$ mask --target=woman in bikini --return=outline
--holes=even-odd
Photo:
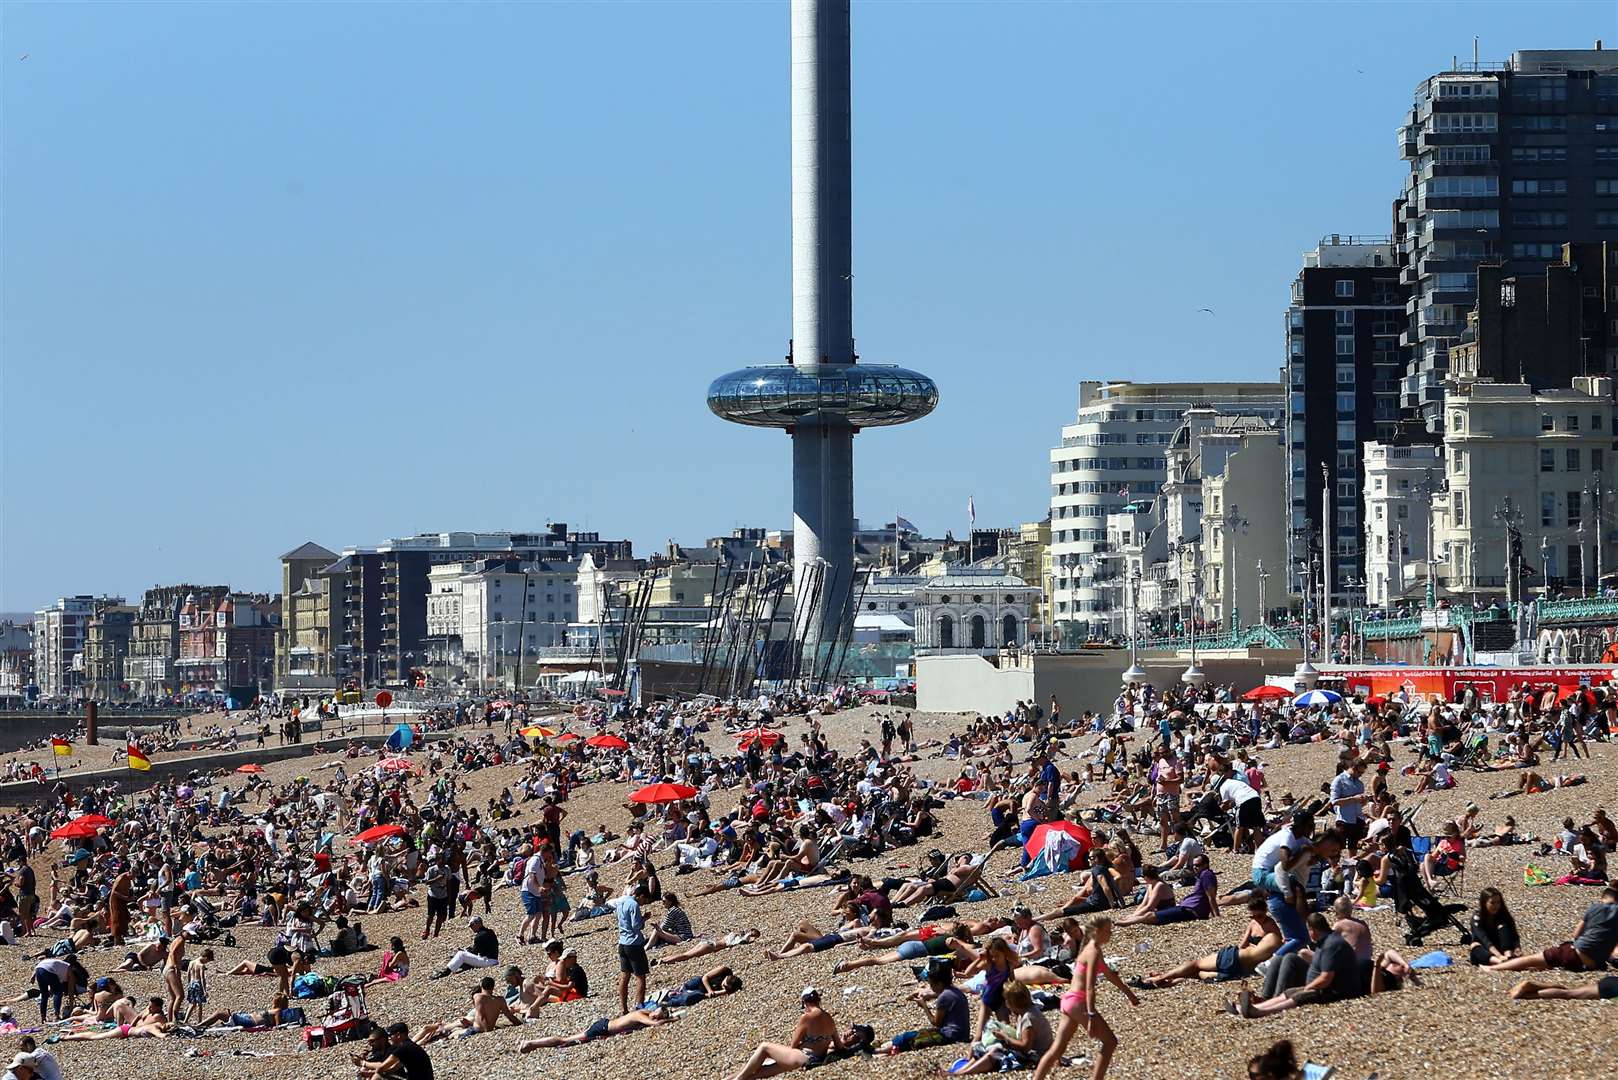
[[[1251,973],[1260,963],[1274,955],[1283,942],[1283,936],[1268,912],[1265,899],[1256,894],[1246,900],[1250,920],[1240,943],[1227,946],[1215,953],[1192,960],[1168,971],[1153,973],[1135,984],[1142,989],[1166,988],[1181,980],[1191,979],[1224,980],[1241,978]]]
[[[1118,1043],[1116,1035],[1095,1007],[1098,977],[1103,975],[1120,989],[1134,1007],[1140,1004],[1138,997],[1105,962],[1102,951],[1111,938],[1112,920],[1108,915],[1095,916],[1087,925],[1084,945],[1076,958],[1069,990],[1062,996],[1060,1006],[1062,1018],[1053,1044],[1040,1060],[1034,1074],[1034,1080],[1044,1080],[1059,1064],[1077,1029],[1082,1025],[1089,1036],[1100,1043],[1092,1073],[1092,1080],[1103,1080]]]
[[[788,1044],[766,1042],[760,1044],[742,1067],[730,1080],[751,1080],[812,1067],[821,1063],[832,1053],[843,1048],[844,1042],[831,1015],[822,1008],[819,991],[809,986],[804,990],[800,1000],[802,1012]]]

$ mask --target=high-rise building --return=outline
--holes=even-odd
[[[341,682],[404,684],[412,671],[427,668],[432,652],[427,625],[430,568],[440,564],[499,557],[528,562],[574,562],[587,553],[609,561],[632,557],[630,541],[602,539],[598,533],[569,531],[565,524],[551,524],[544,533],[437,533],[390,540],[375,547],[346,548],[340,558],[318,572],[328,583],[333,647],[332,673]]]
[[[34,675],[39,694],[44,699],[67,699],[80,696],[83,686],[83,649],[87,628],[98,603],[123,603],[123,597],[97,597],[83,594],[61,598],[35,613],[32,641],[34,653]]]
[[[1138,496],[1155,499],[1165,480],[1165,452],[1189,410],[1210,409],[1218,413],[1251,414],[1275,425],[1281,422],[1287,406],[1278,383],[1146,383],[1081,381],[1076,421],[1062,429],[1060,445],[1051,450],[1051,532],[1053,617],[1065,642],[1109,633],[1111,601],[1105,575],[1116,571],[1107,566],[1107,519]]]
[[[1431,431],[1440,428],[1449,349],[1461,338],[1477,289],[1477,267],[1481,261],[1502,261],[1510,275],[1556,260],[1566,240],[1593,241],[1618,238],[1618,51],[1592,50],[1520,51],[1506,65],[1461,65],[1427,78],[1416,88],[1414,104],[1397,132],[1400,151],[1412,168],[1402,196],[1394,202],[1394,228],[1403,281],[1413,288],[1403,342],[1413,349],[1400,391],[1403,407],[1418,410]]]
[[[1290,422],[1287,428],[1285,482],[1288,511],[1285,565],[1272,568],[1293,592],[1301,592],[1303,562],[1324,530],[1332,539],[1334,592],[1363,578],[1361,452],[1365,442],[1391,440],[1398,421],[1398,381],[1404,371],[1406,352],[1400,344],[1409,287],[1401,283],[1390,238],[1331,234],[1303,256],[1303,265],[1293,283],[1285,333]],[[1322,489],[1328,483],[1332,492],[1332,521],[1322,522]]]

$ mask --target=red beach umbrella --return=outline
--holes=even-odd
[[[698,789],[687,785],[667,783],[656,783],[638,790],[631,794],[630,801],[638,803],[657,804],[674,802],[695,797],[698,793]]]
[[[1045,836],[1052,830],[1061,831],[1072,837],[1078,842],[1080,849],[1078,858],[1083,859],[1093,845],[1093,839],[1087,827],[1079,823],[1063,820],[1039,824],[1030,836],[1025,845],[1025,850],[1031,859],[1037,857],[1044,844]]]
[[[235,772],[245,774],[257,774],[265,771],[262,765],[254,763],[247,763],[237,767]]]
[[[404,835],[407,831],[403,826],[396,824],[386,824],[373,827],[363,831],[352,838],[350,842],[356,844],[369,844],[381,841],[391,837]]]
[[[623,750],[628,748],[628,743],[620,737],[609,734],[598,734],[585,739],[585,744],[592,747]]]
[[[1252,702],[1267,700],[1278,700],[1284,698],[1289,698],[1293,696],[1292,692],[1282,687],[1271,685],[1263,685],[1252,689],[1242,695],[1242,700]]]

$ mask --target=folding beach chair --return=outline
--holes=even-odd
[[[979,890],[989,899],[996,898],[1000,895],[984,873],[989,857],[989,853],[974,855],[968,873],[963,876],[959,885],[947,895],[942,895],[935,898],[934,903],[940,905],[948,905],[961,902],[975,890]]]
[[[1446,897],[1466,895],[1465,876],[1467,857],[1464,852],[1458,856],[1450,856],[1437,862],[1433,874],[1435,885],[1432,893],[1440,900]],[[1418,865],[1438,848],[1439,837],[1412,835],[1411,840],[1411,850]]]

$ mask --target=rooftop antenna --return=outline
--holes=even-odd
[[[1474,71],[1478,70],[1479,66],[1479,38],[1474,35],[1474,47],[1473,54],[1474,66]]]

